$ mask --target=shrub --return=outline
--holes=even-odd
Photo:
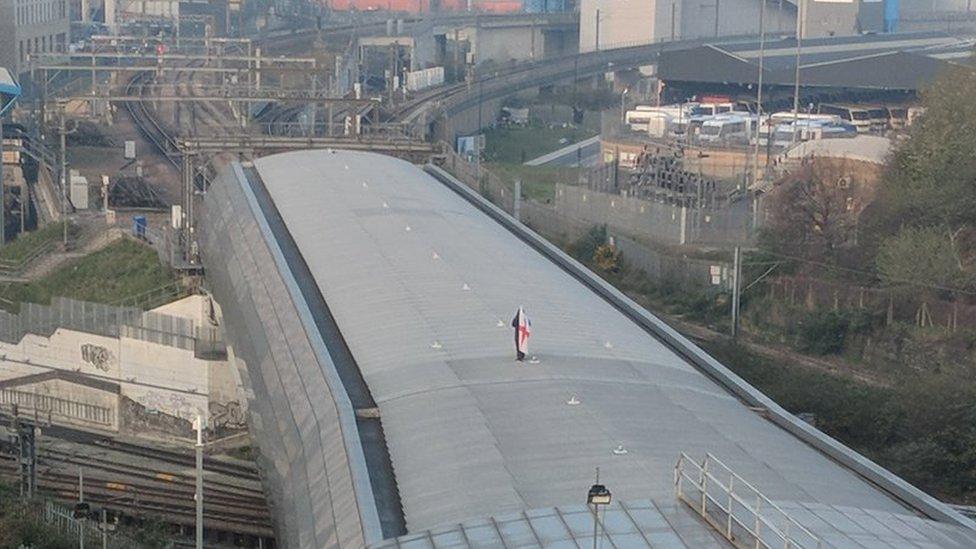
[[[843,351],[850,336],[867,332],[873,327],[874,321],[869,314],[856,311],[831,311],[811,313],[802,318],[796,328],[796,346],[799,351],[820,355],[837,354]]]

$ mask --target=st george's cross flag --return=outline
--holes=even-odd
[[[515,343],[517,355],[517,360],[521,361],[525,358],[527,350],[527,344],[531,331],[531,322],[526,315],[521,305],[517,311],[515,316],[512,321],[511,325],[515,330]]]

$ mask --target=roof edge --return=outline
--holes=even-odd
[[[383,539],[382,529],[356,421],[355,413],[349,396],[317,328],[308,305],[260,206],[240,162],[234,161],[231,165],[233,173],[246,199],[264,240],[274,259],[275,267],[287,288],[300,320],[319,362],[323,366],[322,371],[335,397],[335,403],[340,422],[343,445],[350,465],[350,471],[356,490],[355,497],[365,542],[367,546]]]

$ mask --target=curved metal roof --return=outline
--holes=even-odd
[[[351,399],[358,419],[378,414],[408,534],[388,546],[429,547],[454,539],[460,546],[515,545],[515,537],[533,533],[528,545],[577,546],[586,534],[573,524],[596,467],[620,504],[607,510],[620,521],[606,532],[616,547],[657,545],[698,547],[718,541],[714,534],[673,498],[673,466],[679,453],[713,454],[832,545],[903,546],[973,546],[976,533],[961,526],[924,519],[883,490],[760,415],[596,293],[455,192],[414,165],[389,157],[350,151],[302,151],[257,159],[252,169],[233,168],[242,190],[256,184],[273,207],[231,210],[229,204],[245,202],[225,177],[207,199],[208,215],[220,215],[203,240],[209,276],[226,311],[239,311],[228,322],[231,342],[243,350],[255,397],[253,433],[278,474],[270,475],[286,546],[344,546],[326,531],[333,526],[364,524],[362,502],[393,497],[380,489],[367,440],[363,440],[372,487],[354,480],[363,463],[355,433],[345,431],[342,445],[324,444],[325,469],[312,462],[310,452],[282,454],[292,442],[291,429],[271,420],[291,413],[302,431],[306,416],[320,416]],[[364,410],[336,384],[336,337],[322,335],[331,358],[308,353],[292,361],[281,352],[254,352],[263,331],[305,347],[292,326],[316,329],[306,318],[309,299],[322,299],[376,407]],[[314,468],[329,476],[353,474],[352,491],[372,491],[353,508],[347,491],[311,486],[296,501],[288,498],[289,489],[303,488],[289,470]],[[515,363],[510,318],[522,304],[534,324],[529,353],[538,361]],[[277,249],[283,238],[300,254],[301,273],[294,273],[296,262],[268,261],[262,246]],[[277,291],[279,278],[315,285],[317,296]],[[286,232],[251,229],[240,217],[272,217]],[[308,381],[325,373],[329,384],[318,398],[309,391]],[[238,228],[222,239],[222,225],[240,225],[248,239],[237,243]],[[243,269],[235,266],[238,255],[254,256]],[[236,309],[232,300],[250,300],[258,305]],[[375,541],[375,525],[366,528],[365,542]],[[625,519],[628,508],[645,517]],[[305,533],[324,531],[317,543]]]
[[[345,151],[278,154],[255,161],[255,167],[325,299],[379,408],[409,531],[500,513],[577,501],[598,466],[605,481],[621,499],[668,498],[672,491],[671,469],[678,452],[714,453],[776,501],[845,506],[888,512],[905,512],[901,504],[755,413],[576,280],[418,168],[391,157]],[[514,363],[509,318],[520,303],[533,320],[532,352],[539,364]],[[565,404],[574,394],[583,402],[578,407]],[[613,454],[619,444],[628,451],[624,456]]]

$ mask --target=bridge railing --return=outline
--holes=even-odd
[[[699,514],[735,546],[774,549],[823,549],[822,541],[790,516],[751,484],[738,475],[713,455],[707,454],[700,463],[682,452],[674,468],[674,483],[676,496]]]

